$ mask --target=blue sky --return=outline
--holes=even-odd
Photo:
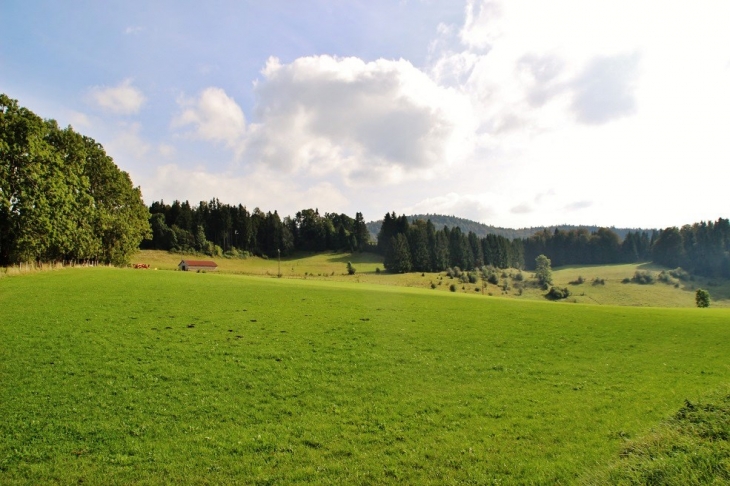
[[[379,219],[386,211],[448,213],[500,226],[517,227],[567,223],[661,228],[730,215],[727,190],[730,173],[730,35],[723,22],[730,17],[730,7],[721,2],[708,3],[556,0],[467,1],[287,1],[149,2],[52,2],[7,0],[0,5],[0,90],[43,117],[52,118],[96,139],[142,189],[145,200],[220,200],[288,214],[313,206],[324,212],[364,213],[367,220]]]

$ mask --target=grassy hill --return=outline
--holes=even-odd
[[[494,298],[463,292],[456,293],[315,278],[267,278],[237,275],[99,268],[62,270],[0,279],[0,383],[0,484],[140,483],[359,484],[564,484],[576,482],[601,465],[611,465],[632,440],[639,440],[686,404],[729,382],[730,315],[726,309],[668,309],[554,304],[550,302]],[[263,272],[272,262],[257,262]]]
[[[463,283],[448,277],[446,273],[413,273],[396,275],[376,271],[383,269],[381,256],[365,253],[321,253],[317,254],[298,254],[281,259],[282,278],[362,283],[428,289],[434,292],[450,292],[450,284],[455,284],[457,293],[478,294],[487,297],[499,296],[523,300],[545,300],[545,292],[534,285],[532,273],[515,270],[506,270],[497,284],[486,284],[484,288],[481,280],[475,284]],[[658,276],[663,268],[649,264],[622,264],[613,265],[557,268],[553,271],[554,284],[560,287],[568,287],[572,294],[566,301],[573,303],[612,305],[662,307],[695,307],[694,292],[698,287],[710,290],[713,307],[730,307],[730,282],[701,278],[688,282],[673,281],[669,284],[658,282],[652,285],[623,284],[624,279],[633,277],[636,271],[648,271]],[[243,274],[275,277],[279,271],[279,262],[275,259],[266,259],[251,257],[244,259],[215,258],[221,273]],[[161,251],[143,250],[136,255],[135,261],[147,263],[162,270],[174,270],[182,258],[201,259],[199,256],[185,256]],[[346,265],[350,260],[357,271],[353,276],[347,275]],[[572,285],[580,276],[586,281],[580,285]],[[601,279],[604,283],[600,285],[593,285],[595,279]],[[524,282],[516,280],[521,272]]]

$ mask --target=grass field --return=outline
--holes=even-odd
[[[568,287],[573,295],[566,302],[592,304],[652,307],[695,307],[695,289],[704,288],[712,294],[712,307],[730,307],[730,282],[703,278],[685,282],[678,282],[678,287],[659,282],[651,285],[625,284],[621,282],[626,278],[631,278],[637,270],[658,274],[664,268],[648,264],[621,264],[558,268],[553,270],[554,284],[560,287]],[[534,286],[526,285],[521,293],[518,288],[521,284],[514,279],[519,270],[506,270],[498,285],[487,284],[483,289],[481,280],[475,284],[462,283],[448,278],[445,272],[437,273],[411,273],[394,275],[383,272],[382,259],[377,255],[365,253],[321,253],[317,254],[299,254],[282,259],[280,267],[283,278],[364,283],[428,289],[434,284],[434,291],[449,292],[450,285],[454,283],[458,293],[478,294],[533,300],[545,300],[545,291]],[[215,258],[221,273],[268,276],[275,277],[279,271],[279,262],[275,259],[251,258],[242,259]],[[161,251],[140,251],[134,261],[148,263],[161,270],[174,270],[182,258],[200,259],[209,257],[184,256]],[[346,265],[349,260],[358,271],[354,276],[347,275]],[[523,271],[525,282],[529,283],[532,273]],[[570,285],[582,276],[585,281],[582,285]],[[605,283],[601,285],[593,285],[594,279],[602,279]],[[508,290],[504,290],[503,283],[508,283]]]
[[[726,385],[730,376],[730,313],[725,309],[666,309],[562,304],[360,283],[313,279],[275,278],[105,268],[64,270],[0,279],[0,436],[0,484],[76,483],[107,484],[229,483],[260,484],[569,484],[582,481],[588,472],[612,465],[630,440],[639,440],[684,405]],[[378,262],[357,262],[363,269]]]

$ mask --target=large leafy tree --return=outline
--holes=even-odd
[[[91,139],[75,132],[70,128],[60,129],[54,120],[45,121],[4,94],[0,94],[0,264],[10,264],[23,261],[96,260],[117,264],[125,263],[137,249],[142,239],[149,234],[149,213],[142,200],[139,188],[134,188],[128,174],[119,170],[101,146]]]

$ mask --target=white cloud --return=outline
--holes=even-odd
[[[92,87],[89,94],[89,100],[102,110],[116,114],[121,114],[125,115],[138,113],[146,100],[141,90],[132,85],[132,79],[128,79],[114,87]]]
[[[125,28],[124,33],[126,35],[130,35],[137,34],[143,30],[143,28],[139,26],[129,26]]]
[[[381,59],[369,63],[356,58],[337,58],[329,56],[298,58],[290,64],[281,64],[275,57],[269,60],[255,89],[257,122],[246,139],[244,151],[249,160],[258,160],[273,168],[319,174],[334,172],[341,174],[352,184],[363,180],[393,182],[409,177],[427,177],[443,169],[462,156],[469,143],[469,134],[474,131],[473,116],[467,99],[455,91],[438,85],[426,74],[405,60],[393,61]]]
[[[193,125],[195,129],[194,133],[196,137],[207,141],[223,142],[230,147],[235,147],[241,142],[246,130],[246,121],[243,111],[233,98],[229,97],[222,88],[209,87],[203,91],[197,99],[190,99],[182,98],[177,101],[184,109],[181,114],[174,118],[172,124],[174,128],[184,127],[188,125]]]

